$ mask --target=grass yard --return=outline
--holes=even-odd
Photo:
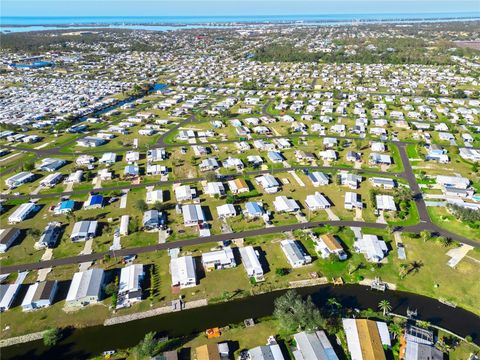
[[[428,207],[428,212],[431,219],[435,224],[449,231],[460,235],[468,238],[474,240],[480,241],[480,229],[475,229],[471,228],[457,219],[451,214],[450,214],[446,208],[442,207]]]

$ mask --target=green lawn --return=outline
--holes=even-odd
[[[474,229],[463,223],[450,214],[446,208],[442,207],[428,207],[428,212],[431,219],[435,224],[449,231],[460,235],[468,238],[474,240],[480,241],[480,229]]]

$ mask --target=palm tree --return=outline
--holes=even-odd
[[[336,298],[332,297],[327,300],[327,304],[330,308],[331,309],[331,313],[334,313],[336,309],[340,309],[342,305],[340,304],[342,303],[338,302]]]
[[[386,316],[388,312],[390,312],[392,308],[389,301],[385,299],[383,300],[381,300],[378,305],[379,309],[382,310],[384,316]]]

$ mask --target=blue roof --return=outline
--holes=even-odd
[[[100,195],[93,195],[90,200],[90,205],[99,205],[103,204],[103,197]]]
[[[263,214],[263,210],[257,202],[247,202],[246,205],[246,210],[252,215],[259,215]]]
[[[60,210],[69,209],[73,209],[75,205],[75,202],[72,200],[64,200],[66,201],[62,201],[60,205]]]

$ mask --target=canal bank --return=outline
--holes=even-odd
[[[54,348],[46,348],[41,340],[2,348],[2,359],[20,359],[87,358],[97,355],[106,350],[132,347],[142,339],[145,333],[152,331],[171,337],[184,337],[201,332],[210,327],[227,325],[241,322],[247,318],[259,318],[272,314],[274,300],[286,291],[282,290],[224,303],[215,304],[189,310],[166,314],[111,326],[97,326],[79,329],[66,330],[64,339]],[[399,291],[376,292],[360,285],[346,285],[342,286],[323,285],[297,289],[302,295],[311,295],[317,306],[324,306],[329,298],[335,297],[345,307],[363,309],[371,308],[376,309],[380,301],[386,299],[391,303],[393,313],[405,315],[408,308],[417,310],[419,318],[464,337],[470,335],[475,343],[480,343],[480,317],[460,308],[453,308],[427,297]]]

